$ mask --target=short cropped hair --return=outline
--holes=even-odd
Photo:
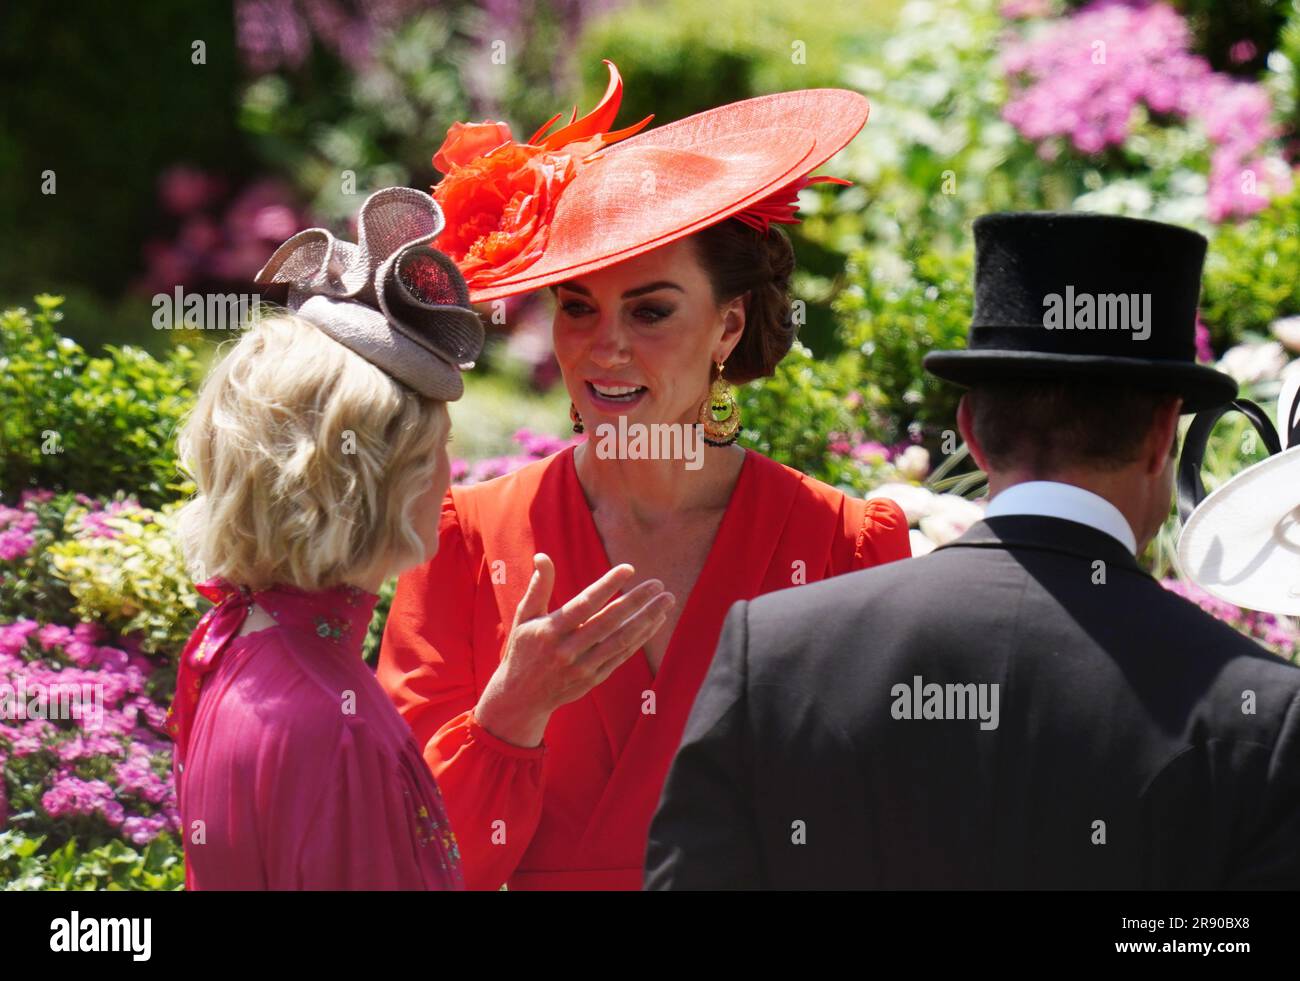
[[[967,392],[975,437],[983,449],[992,470],[1024,469],[1042,476],[1079,466],[1113,472],[1136,461],[1154,422],[1156,412],[1163,402],[1175,397],[1172,393],[1147,391],[1106,382],[1047,380],[1021,380],[978,384]],[[1171,447],[1171,455],[1176,454],[1177,438]]]
[[[380,563],[423,560],[424,548],[412,520],[411,507],[432,479],[450,422],[445,403],[416,393],[298,316],[278,313],[255,322],[208,375],[179,437],[180,460],[196,484],[196,495],[180,510],[179,531],[187,562],[203,577],[219,576],[236,585],[257,589],[280,583],[312,591],[342,584],[352,575],[377,569]]]

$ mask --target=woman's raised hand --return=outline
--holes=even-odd
[[[556,572],[549,556],[539,553],[534,556],[534,571],[516,613],[503,659],[486,686],[473,713],[479,724],[501,739],[520,746],[535,746],[541,742],[547,721],[555,709],[582,696],[603,681],[659,631],[676,600],[657,579],[648,580],[617,599],[611,599],[634,574],[632,565],[619,564],[555,611],[547,612]]]

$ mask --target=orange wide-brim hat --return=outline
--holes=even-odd
[[[794,223],[798,190],[810,183],[843,179],[807,176],[846,146],[866,124],[870,107],[864,95],[843,89],[811,89],[763,96],[725,105],[640,133],[653,116],[620,131],[609,131],[621,101],[622,83],[615,66],[606,59],[611,81],[598,107],[578,121],[575,108],[569,124],[548,137],[541,136],[559,117],[553,117],[526,144],[515,143],[506,123],[454,123],[433,162],[446,176],[431,190],[446,218],[446,230],[438,246],[456,262],[468,284],[472,303],[493,300],[545,287],[622,262],[733,217],[765,232],[772,222]]]

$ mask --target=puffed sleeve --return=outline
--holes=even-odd
[[[836,567],[832,573],[837,575],[911,557],[911,546],[907,519],[902,509],[892,499],[876,498],[866,501],[845,497],[844,512],[843,546],[835,551]]]
[[[268,888],[275,890],[408,890],[457,889],[461,887],[453,837],[447,833],[446,820],[427,774],[412,771],[383,747],[362,718],[344,717],[339,720],[336,743],[325,767],[320,766],[321,746],[309,751],[316,766],[295,766],[290,759],[281,760],[281,772],[285,780],[320,781],[319,794],[304,794],[288,807],[306,805],[297,840],[269,848]]]
[[[647,890],[752,889],[762,888],[760,845],[754,822],[753,753],[747,730],[747,602],[735,603],[727,615],[716,653],[693,706],[649,831],[644,884]]]
[[[475,679],[473,622],[478,564],[472,558],[451,494],[443,501],[438,551],[432,560],[400,576],[384,631],[377,676],[411,729],[440,790],[460,849],[466,885],[471,889],[496,889],[513,874],[536,830],[542,807],[544,746],[519,747],[498,738],[479,725],[472,712],[481,690]]]

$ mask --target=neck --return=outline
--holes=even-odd
[[[383,584],[389,576],[387,569],[376,572],[367,572],[355,574],[347,579],[344,584],[356,587],[370,593],[378,594]]]
[[[745,451],[735,444],[725,447],[703,447],[702,465],[696,470],[687,469],[681,459],[622,459],[598,455],[590,438],[576,447],[574,461],[580,483],[590,506],[595,510],[614,506],[627,511],[640,522],[652,525],[675,513],[726,507],[745,457]]]
[[[1095,494],[1111,503],[1121,514],[1132,530],[1137,543],[1137,554],[1141,554],[1155,533],[1147,529],[1146,516],[1149,512],[1151,485],[1132,467],[1114,471],[1100,471],[1079,469],[1048,473],[1036,473],[1026,470],[989,473],[989,495],[991,499],[1010,487],[1032,481],[1050,481],[1072,485]]]

